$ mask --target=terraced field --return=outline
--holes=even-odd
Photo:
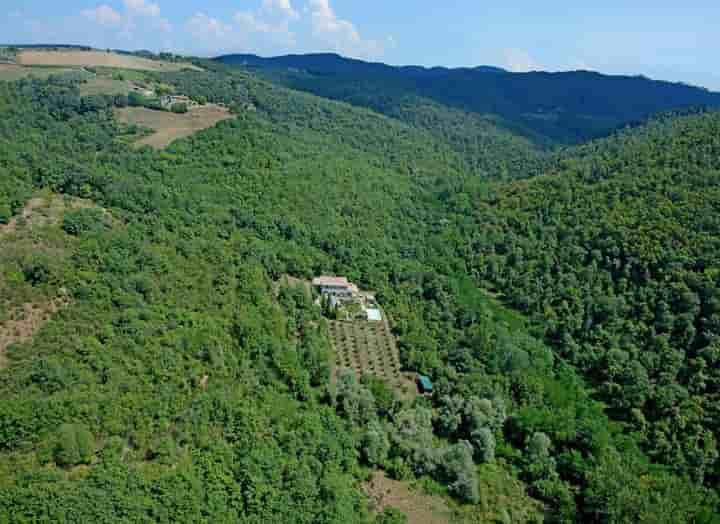
[[[330,331],[333,345],[336,353],[335,366],[336,370],[345,368],[353,371],[359,376],[369,373],[384,380],[389,384],[406,393],[413,391],[415,387],[411,379],[402,373],[398,349],[395,340],[386,322],[348,321],[330,321]]]

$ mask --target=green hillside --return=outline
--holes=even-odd
[[[541,145],[574,144],[605,136],[622,127],[636,124],[657,113],[689,107],[720,106],[720,94],[683,84],[655,81],[643,77],[611,76],[585,71],[554,73],[537,72],[511,73],[486,67],[452,69],[442,68],[396,67],[353,60],[334,55],[294,55],[263,59],[253,55],[226,55],[215,59],[225,64],[241,66],[287,86],[373,109],[445,134],[461,116],[473,131],[470,135],[487,134],[493,126],[520,134]],[[428,123],[423,117],[430,110],[441,120]],[[456,136],[454,141],[461,150],[467,149],[466,140]]]
[[[0,302],[0,320],[11,317],[16,303],[68,299],[35,336],[7,348],[0,378],[0,522],[209,522],[385,523],[403,521],[371,515],[360,485],[376,469],[445,497],[457,522],[714,523],[718,516],[714,357],[715,220],[719,116],[712,113],[661,120],[639,130],[568,152],[557,169],[524,140],[493,130],[485,144],[471,128],[466,153],[457,148],[464,124],[460,121],[450,137],[370,110],[287,89],[220,66],[204,72],[151,74],[189,96],[227,105],[237,117],[158,151],[127,147],[129,131],[113,119],[117,96],[80,97],[79,79],[59,77],[0,84],[0,224],[9,223],[38,192],[78,196],[100,208],[64,210],[58,220],[1,231],[0,290],[11,299]],[[433,398],[402,399],[382,382],[341,375],[334,385],[330,375],[331,350],[327,322],[302,289],[276,285],[284,274],[305,279],[321,274],[342,274],[373,291],[390,316],[406,372],[429,374],[437,386]],[[527,181],[508,181],[544,171],[549,174]]]
[[[691,116],[658,119],[641,129],[583,147],[557,171],[533,180],[497,188],[492,197],[473,198],[472,222],[464,227],[466,244],[474,246],[475,271],[503,291],[509,303],[537,321],[560,355],[580,369],[597,387],[597,396],[607,402],[614,418],[628,422],[652,457],[699,481],[715,487],[720,477],[718,454],[718,353],[720,310],[718,251],[720,247],[720,223],[717,212],[720,176],[720,114],[709,113]]]

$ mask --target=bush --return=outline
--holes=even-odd
[[[6,224],[11,218],[13,214],[10,204],[4,202],[0,202],[0,224]]]
[[[473,447],[469,442],[462,440],[457,443],[447,448],[442,457],[443,469],[446,479],[449,483],[450,491],[459,498],[471,503],[477,503],[480,498],[476,467],[473,461]]]
[[[377,524],[407,524],[408,520],[406,515],[399,510],[392,507],[387,507],[383,512],[383,513],[377,516],[376,521]]]
[[[52,275],[52,271],[50,261],[45,257],[34,255],[22,269],[24,280],[33,286],[36,286],[50,282]]]
[[[128,95],[122,94],[115,96],[114,100],[114,104],[116,107],[123,108],[127,107],[129,104],[129,99]]]
[[[364,432],[361,439],[361,449],[363,460],[370,466],[380,466],[386,461],[390,447],[389,439],[385,430],[379,422],[371,422],[368,428]]]
[[[472,442],[474,445],[477,455],[482,463],[491,463],[495,461],[496,440],[494,435],[489,428],[480,428],[480,429],[472,433]]]
[[[62,226],[63,230],[68,234],[77,236],[87,232],[99,232],[108,228],[104,213],[101,209],[90,209],[82,209],[65,213]]]
[[[80,464],[89,464],[95,452],[95,444],[93,436],[87,428],[81,424],[63,424],[58,431],[57,441],[54,452],[54,457],[57,464],[61,466],[74,466]]]
[[[171,107],[171,112],[178,114],[183,114],[188,112],[188,107],[186,103],[173,103]]]

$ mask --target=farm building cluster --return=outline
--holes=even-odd
[[[320,293],[320,300],[331,310],[349,319],[362,317],[371,322],[379,322],[383,320],[382,313],[378,305],[374,294],[360,291],[357,285],[349,281],[346,277],[332,276],[322,276],[314,279],[312,283],[314,288]]]
[[[311,284],[319,296],[317,301],[331,318],[330,325],[331,338],[336,355],[335,369],[349,369],[359,376],[368,373],[384,380],[406,395],[412,390],[413,378],[419,393],[428,396],[433,395],[434,387],[430,377],[422,374],[403,373],[396,341],[387,323],[373,293],[361,291],[358,286],[345,277],[337,276],[322,276],[314,279]]]
[[[160,103],[164,108],[169,109],[173,106],[177,104],[184,105],[189,109],[195,107],[199,105],[198,103],[187,96],[183,95],[165,95],[160,98]]]

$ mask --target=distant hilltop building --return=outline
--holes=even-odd
[[[163,107],[169,108],[176,104],[185,104],[188,108],[197,106],[198,104],[193,100],[187,96],[183,95],[165,95],[160,98],[160,102]]]
[[[154,90],[134,85],[131,88],[132,91],[137,93],[145,97],[150,98],[155,96],[155,92]]]

